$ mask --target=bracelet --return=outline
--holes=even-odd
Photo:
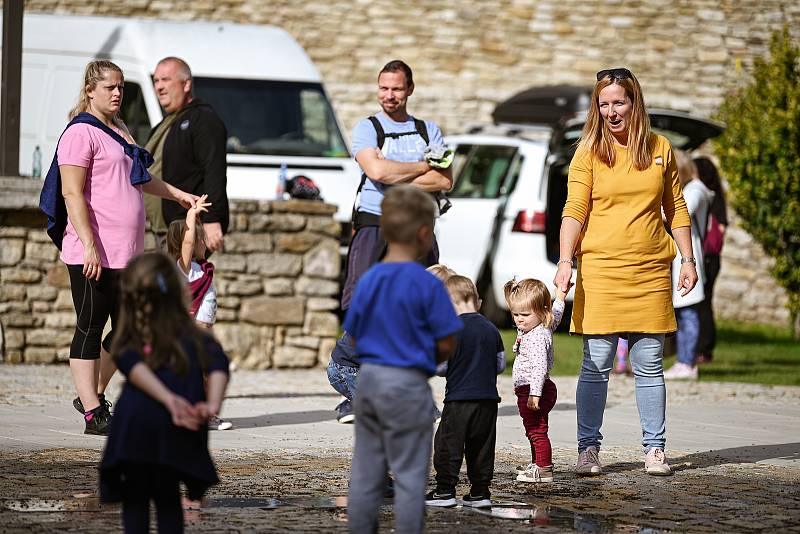
[[[562,259],[557,262],[557,266],[558,266],[563,263],[567,263],[571,265],[573,264],[573,260],[569,259],[571,260]]]
[[[683,264],[687,263],[691,263],[696,265],[696,259],[693,257],[682,257],[680,263]]]

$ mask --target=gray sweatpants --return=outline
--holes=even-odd
[[[354,400],[355,418],[355,442],[348,499],[348,520],[350,533],[377,533],[379,508],[382,502],[389,469],[395,474],[395,496],[394,500],[395,528],[396,533],[418,533],[423,531],[425,518],[425,493],[429,471],[433,423],[432,419],[433,403],[427,375],[418,370],[376,365],[367,363],[360,366],[358,392]]]

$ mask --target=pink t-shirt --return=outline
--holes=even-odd
[[[102,267],[118,269],[124,268],[131,259],[143,250],[144,242],[145,214],[141,186],[131,186],[129,178],[133,160],[125,154],[121,145],[102,130],[88,124],[79,123],[69,127],[61,138],[57,151],[59,165],[74,165],[87,169],[83,192],[87,205],[89,217]],[[67,264],[83,264],[84,248],[71,221],[68,220],[62,246],[61,259]]]

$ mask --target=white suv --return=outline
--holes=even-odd
[[[536,278],[550,285],[554,277],[559,253],[558,246],[561,213],[566,200],[568,168],[585,120],[585,112],[573,113],[551,125],[507,124],[476,126],[465,134],[448,136],[446,141],[456,153],[453,171],[454,186],[450,196],[453,207],[438,220],[436,230],[441,262],[475,281],[484,303],[481,312],[498,325],[508,324],[509,316],[503,293],[503,285],[512,278]],[[650,109],[653,130],[667,137],[677,149],[692,150],[724,129],[722,125],[675,111]],[[517,105],[514,115],[528,122],[537,122],[520,111]],[[496,121],[503,104],[495,112]]]

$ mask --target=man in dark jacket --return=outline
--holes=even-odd
[[[147,147],[154,157],[155,162],[151,170],[165,181],[185,191],[199,195],[207,193],[211,204],[208,213],[203,215],[203,223],[208,249],[212,252],[222,249],[223,243],[223,234],[227,232],[229,217],[229,208],[226,190],[226,149],[227,131],[223,123],[209,104],[193,96],[191,71],[187,63],[180,58],[168,57],[161,60],[156,67],[153,80],[157,96],[166,116],[151,132]],[[186,210],[175,202],[163,201],[160,209],[167,227],[172,221],[185,218]],[[150,208],[148,215],[154,227],[154,213]]]

